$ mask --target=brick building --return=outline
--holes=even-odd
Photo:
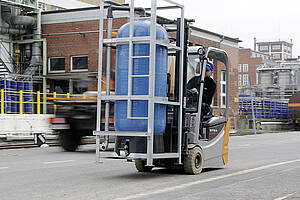
[[[282,61],[287,59],[292,58],[292,43],[290,43],[283,41],[276,41],[274,42],[262,42],[256,43],[257,47],[258,47],[258,51],[263,53],[271,55],[275,61]]]
[[[99,9],[95,8],[83,8],[81,9],[65,10],[46,12],[42,13],[42,27],[43,37],[47,39],[48,72],[47,76],[48,82],[48,89],[53,91],[60,87],[63,92],[79,93],[86,90],[96,90],[96,81],[90,81],[97,79],[98,57],[98,35]],[[228,53],[230,65],[230,103],[231,117],[238,117],[238,104],[236,100],[238,96],[238,84],[237,80],[238,70],[239,51],[238,44],[241,40],[228,37],[215,33],[195,27],[191,27],[189,44],[192,45],[200,45],[216,47],[223,49]],[[220,63],[214,62],[215,66],[213,77],[217,84],[217,93],[214,99],[215,112],[223,112],[225,95],[225,91],[221,91],[225,83],[223,79],[224,73],[224,67]],[[113,27],[115,31],[128,21],[127,14],[115,12]],[[237,123],[238,118],[231,118],[235,119],[231,123],[234,127]],[[115,65],[113,50],[112,66]],[[81,79],[89,80],[88,84]],[[105,76],[102,81],[105,82]],[[112,80],[112,88],[114,83]]]
[[[256,70],[262,63],[273,59],[271,58],[273,57],[268,54],[263,53],[256,51],[254,51],[248,48],[240,48],[239,50],[239,54],[238,75],[238,84],[239,88],[244,87],[246,87],[252,85],[252,86],[257,84],[257,79]]]

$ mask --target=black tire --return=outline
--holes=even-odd
[[[152,168],[153,167],[145,166],[146,165],[146,161],[142,160],[135,160],[135,166],[137,170],[137,171],[142,172],[151,172]]]
[[[71,130],[61,130],[59,134],[59,142],[62,148],[67,151],[76,151],[76,150],[80,144],[81,140],[81,137],[76,134],[77,133],[72,133]]]
[[[200,174],[203,168],[204,160],[203,155],[203,151],[198,147],[194,147],[193,149],[189,150],[189,154],[185,157],[184,162],[184,171],[188,174],[197,175],[195,174]]]

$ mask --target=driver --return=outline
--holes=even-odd
[[[216,85],[215,81],[211,78],[211,76],[213,72],[214,66],[211,62],[207,61],[206,66],[206,70],[205,74],[203,91],[202,106],[202,115],[205,115],[210,114],[211,110],[210,106],[212,102],[213,97],[216,91]],[[198,76],[194,76],[194,77],[190,79],[187,85],[187,89],[192,93],[197,94],[197,103],[200,89],[200,82],[201,78],[199,74]]]

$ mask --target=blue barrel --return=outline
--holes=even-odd
[[[116,76],[115,89],[116,95],[128,95],[128,72],[129,50],[129,44],[124,44],[122,45],[117,45],[116,52]],[[166,47],[160,45],[156,45],[155,72],[155,96],[160,97],[167,97],[167,69],[168,51]],[[147,119],[127,119],[127,101],[120,100],[115,102],[115,128],[119,131],[138,131],[145,132],[147,131],[148,121]],[[154,109],[154,134],[161,134],[164,132],[166,125],[166,105],[159,104],[155,104]],[[149,83],[149,77],[132,77],[132,95],[148,95]],[[148,113],[148,101],[144,100],[134,100],[132,103],[131,117],[147,117]],[[133,61],[133,75],[149,75],[149,58],[135,58]],[[150,22],[145,20],[142,20],[134,22],[134,36],[138,37],[141,36],[150,36]],[[133,44],[133,56],[150,56],[150,44]],[[168,36],[166,30],[161,26],[157,24],[156,27],[156,34],[157,40],[168,40]],[[130,26],[129,23],[123,25],[118,32],[118,38],[124,38],[129,37],[129,32]]]
[[[256,118],[262,118],[263,117],[262,110],[261,108],[257,108],[256,111]]]
[[[5,89],[5,82],[4,84],[5,81],[1,79],[0,82],[0,89]]]
[[[17,84],[17,90],[19,93],[21,89],[24,93],[24,82],[20,81],[18,81]],[[20,106],[18,103],[17,110],[18,114],[20,111]],[[19,103],[20,101],[20,96],[18,93],[17,100]],[[24,97],[22,100],[24,101]],[[24,105],[23,103],[23,107],[24,109]]]
[[[18,98],[18,94],[16,93],[17,91],[17,82],[13,81],[12,80],[10,86],[9,90],[13,93],[10,93],[11,97],[11,102],[12,100],[11,107],[11,113],[17,113],[17,107],[19,107],[19,103],[17,103]]]
[[[11,89],[10,90],[11,86],[11,80],[4,80],[4,84],[5,96],[5,102],[6,100],[5,107],[5,113],[11,113],[11,108],[12,102],[11,104],[12,98],[12,93],[10,93]]]
[[[31,82],[24,82],[24,90],[23,97],[24,101],[22,102],[24,102],[23,111],[25,113],[32,113],[32,103],[33,99],[32,94],[33,89],[32,84]]]

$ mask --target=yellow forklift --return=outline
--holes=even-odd
[[[229,122],[228,118],[229,96],[229,67],[227,53],[221,49],[200,46],[188,47],[189,23],[184,17],[184,6],[168,0],[166,1],[175,5],[164,7],[157,7],[157,0],[152,0],[151,8],[145,10],[150,14],[146,17],[143,9],[134,7],[134,0],[132,0],[129,7],[112,6],[108,8],[104,8],[105,1],[100,0],[100,17],[99,30],[104,30],[104,22],[107,23],[107,38],[103,37],[103,31],[99,32],[99,55],[98,82],[97,111],[96,129],[93,133],[96,137],[96,156],[98,161],[103,158],[123,158],[134,162],[138,172],[151,171],[153,167],[164,167],[168,168],[181,167],[189,174],[199,174],[204,167],[223,167],[228,161]],[[226,96],[224,112],[222,116],[204,115],[202,109],[202,97],[207,60],[220,61],[226,66],[225,76],[226,84],[225,88]],[[101,81],[102,73],[103,49],[107,52],[116,47],[116,58],[115,93],[111,94],[109,81],[106,82],[106,94],[101,93],[102,86]],[[161,26],[157,24],[156,10],[180,9],[181,17],[176,20],[176,45],[169,43],[167,31]],[[117,38],[111,38],[112,32],[113,12],[128,10],[130,14],[129,22],[119,29]],[[187,89],[187,83],[192,76],[199,76],[200,91],[197,98],[197,102],[193,102],[193,98]],[[114,131],[108,130],[109,120],[109,110],[112,102],[114,106]],[[107,141],[110,136],[116,136],[115,148],[113,152],[106,151]],[[106,53],[106,80],[110,80],[111,67],[110,62],[111,58],[110,53]],[[175,57],[175,63],[174,68],[168,66],[168,59],[171,55]],[[101,122],[101,109],[105,110],[105,124],[103,129]],[[106,142],[100,143],[100,138],[104,138]],[[135,18],[138,11],[140,15],[139,19]],[[103,13],[108,13],[107,18]]]

